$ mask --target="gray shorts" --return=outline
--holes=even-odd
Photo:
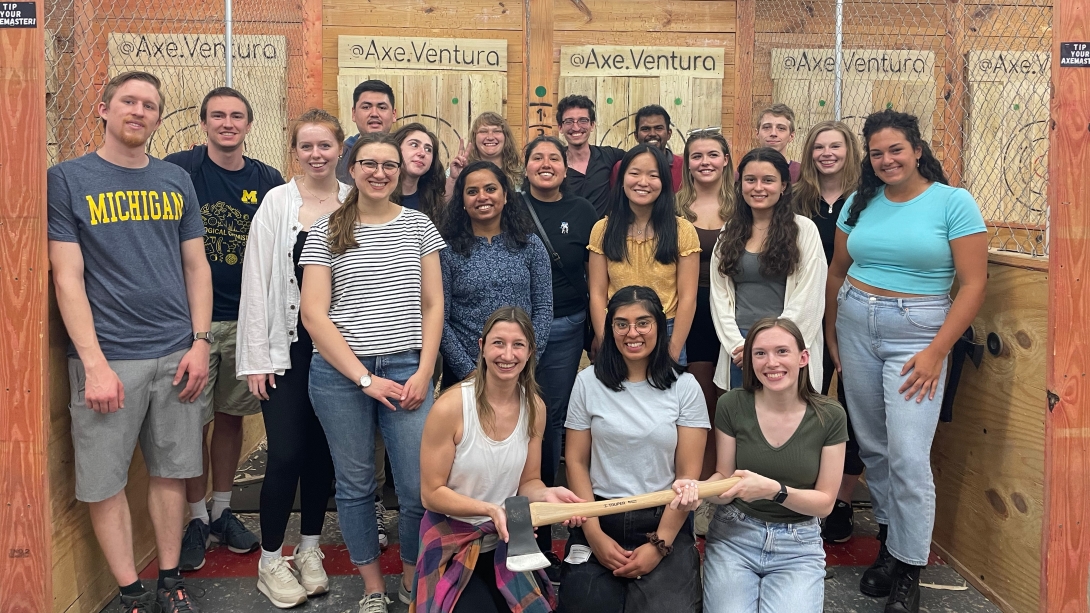
[[[149,475],[164,478],[187,478],[202,475],[202,426],[203,398],[194,403],[184,403],[177,397],[188,381],[184,376],[178,387],[172,384],[180,361],[187,349],[160,358],[141,360],[117,360],[108,362],[124,385],[124,407],[113,413],[98,413],[86,406],[84,394],[86,380],[82,360],[69,357],[70,405],[75,464],[76,498],[84,502],[98,502],[114,496],[125,487],[135,447],[139,441]]]

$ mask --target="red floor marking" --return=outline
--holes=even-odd
[[[198,571],[184,573],[188,577],[199,579],[256,577],[259,551],[244,555],[232,553],[224,547],[216,547],[206,552],[206,564]],[[873,537],[855,537],[845,544],[825,544],[827,566],[868,566],[876,557],[879,547],[878,541]],[[357,572],[349,557],[347,549],[344,545],[325,545],[320,547],[325,555],[324,566],[328,575],[353,575]],[[401,566],[399,546],[395,543],[380,555],[380,567],[384,574],[400,574]],[[140,579],[156,579],[158,570],[157,560],[153,560],[140,573]],[[553,551],[560,557],[564,555],[565,540],[553,540]],[[932,553],[928,564],[945,564],[940,558]],[[697,546],[703,556],[704,538],[697,538]],[[284,554],[291,555],[292,548],[285,545]]]

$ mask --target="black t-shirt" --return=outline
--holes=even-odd
[[[626,152],[616,147],[590,145],[590,156],[585,174],[568,167],[566,174],[566,187],[572,194],[586,199],[591,203],[599,219],[605,215],[608,209],[610,189],[610,178],[614,164],[621,160]]]
[[[399,204],[403,207],[415,210],[419,210],[420,206],[420,190],[410,195],[401,195]]]
[[[285,183],[279,171],[257,160],[244,157],[244,167],[237,171],[226,170],[214,163],[208,156],[206,146],[201,146],[188,151],[171,154],[164,159],[189,171],[201,205],[201,213],[206,231],[205,238],[206,255],[211,268],[213,287],[212,321],[233,321],[238,319],[242,273],[242,261],[251,221],[266,193],[272,188]]]
[[[592,228],[599,218],[588,200],[577,195],[565,193],[558,202],[543,202],[528,194],[524,195],[537,215],[553,248],[560,257],[563,271],[553,262],[552,271],[553,305],[554,317],[562,317],[574,314],[587,308],[588,288],[585,273],[585,265],[589,257],[588,245]]]
[[[847,194],[842,196],[831,206],[823,200],[820,202],[818,213],[814,216],[812,220],[817,227],[828,264],[832,262],[835,240],[836,222],[839,217],[846,200]]]

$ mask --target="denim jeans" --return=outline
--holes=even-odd
[[[340,527],[353,564],[359,566],[375,561],[380,555],[374,494],[376,489],[374,441],[376,425],[381,431],[391,462],[395,487],[400,507],[398,527],[402,562],[417,564],[419,526],[423,513],[420,497],[420,448],[425,420],[433,402],[433,390],[429,384],[425,402],[416,410],[403,410],[396,399],[389,400],[398,410],[392,411],[365,394],[360,388],[316,353],[311,364],[309,391],[312,404],[326,434],[335,467],[337,508]],[[372,374],[403,384],[418,370],[419,351],[407,351],[390,355],[362,357],[361,361]]]
[[[825,556],[817,518],[794,524],[765,522],[745,514],[730,504],[717,507],[707,534],[704,568],[704,604],[706,613],[763,612],[821,613],[824,604]]]
[[[612,571],[601,565],[593,554],[585,563],[572,565],[566,562],[562,565],[558,612],[566,613],[700,613],[702,597],[699,553],[696,548],[691,513],[673,541],[673,552],[662,560],[654,570],[637,580],[614,576]],[[603,531],[625,549],[631,551],[648,542],[646,534],[656,531],[665,507],[647,509],[600,517],[599,522]],[[590,546],[581,528],[572,528],[565,550],[565,559],[574,545]]]
[[[740,366],[735,364],[732,359],[729,364],[729,373],[730,377],[729,382],[731,389],[741,388],[743,384],[743,373]],[[743,339],[747,338],[748,333],[748,329],[738,329]]]
[[[559,466],[567,409],[583,349],[586,310],[571,315],[554,318],[550,330],[548,346],[537,364],[536,377],[546,406],[547,418],[541,446],[541,477],[546,486],[554,486]],[[538,531],[538,545],[551,548],[551,535],[548,527],[540,527]]]
[[[683,345],[677,361],[683,366],[687,366],[687,354],[686,349],[684,343]],[[675,318],[671,318],[667,320],[667,335],[668,339],[672,337],[674,326]]]
[[[838,293],[837,336],[842,369],[852,374],[844,382],[847,405],[865,466],[876,522],[888,526],[887,548],[895,558],[912,565],[923,566],[927,563],[935,517],[935,489],[930,461],[930,451],[938,420],[943,395],[948,360],[944,358],[934,399],[908,400],[898,390],[908,377],[900,374],[906,362],[929,345],[944,322],[951,304],[950,297],[892,298],[871,295],[846,283]]]

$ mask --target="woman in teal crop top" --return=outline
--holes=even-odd
[[[886,612],[917,612],[919,608],[919,571],[927,562],[935,514],[935,489],[930,467],[930,451],[944,392],[947,354],[975,317],[984,300],[987,271],[987,237],[985,224],[973,197],[963,189],[949,187],[941,165],[921,135],[917,117],[887,109],[868,116],[863,129],[866,157],[858,191],[847,201],[837,223],[834,256],[829,268],[826,292],[826,340],[835,368],[853,373],[844,382],[849,411],[867,473],[881,545],[877,558],[861,579],[860,591],[872,597],[887,596]],[[960,286],[955,300],[947,295],[955,276]]]

